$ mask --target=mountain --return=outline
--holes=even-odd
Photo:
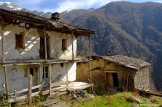
[[[93,52],[98,55],[108,55],[108,51],[111,51],[113,55],[116,54],[121,54],[143,59],[149,62],[153,65],[153,71],[155,72],[152,72],[155,83],[158,89],[162,89],[162,85],[160,81],[162,81],[162,19],[162,4],[160,3],[149,2],[143,3],[120,2],[112,2],[100,8],[91,11],[87,10],[88,11],[82,10],[74,10],[70,12],[62,14],[62,20],[68,20],[67,22],[94,30],[97,33],[92,37],[93,45]],[[79,42],[79,48],[80,53],[86,54],[84,50],[88,49],[85,47],[84,43],[84,39],[86,38],[80,38],[83,39],[83,40]]]
[[[162,81],[162,19],[162,4],[160,3],[149,2],[143,3],[120,2],[112,2],[102,7],[97,9],[93,9],[83,10],[85,9],[73,10],[68,12],[66,11],[61,13],[61,20],[69,23],[87,28],[96,31],[96,34],[92,36],[93,55],[108,55],[108,51],[111,51],[112,55],[119,54],[127,55],[133,57],[140,58],[149,62],[153,65],[153,71],[152,73],[153,79],[157,88],[160,89],[162,88],[162,85],[160,81]],[[85,43],[87,39],[86,37],[78,37],[78,48],[79,52],[78,53],[86,56],[87,54],[88,47]],[[19,8],[15,5],[11,6],[12,3],[5,4],[0,6],[1,7],[9,9],[10,7],[14,7],[13,9],[17,8],[22,11],[26,11],[30,12],[46,17],[50,17],[51,13],[49,12],[47,13],[35,11],[31,11],[23,8]]]
[[[21,10],[21,8],[20,8],[16,5],[10,2],[0,2],[0,8],[10,10]]]

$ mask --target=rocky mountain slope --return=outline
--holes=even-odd
[[[69,22],[70,23],[85,27],[93,30],[97,32],[96,33],[92,38],[93,42],[93,52],[97,54],[98,55],[107,55],[109,50],[110,51],[111,51],[113,55],[116,54],[122,54],[127,55],[133,57],[141,58],[149,62],[153,65],[153,77],[157,87],[160,88],[162,87],[162,84],[159,82],[162,81],[162,41],[162,4],[158,3],[149,2],[145,3],[141,3],[121,2],[112,2],[98,9],[88,11],[83,10],[82,12],[78,12],[81,10],[74,10],[70,12],[63,15],[63,20],[68,20]],[[79,44],[84,44],[82,40]],[[81,49],[85,49],[80,45]],[[80,50],[80,52],[85,52],[82,50]],[[77,14],[80,13],[82,14]]]
[[[93,55],[107,55],[110,50],[114,56],[116,54],[120,54],[127,55],[133,57],[141,58],[149,62],[153,65],[153,70],[152,74],[157,87],[162,89],[162,84],[160,83],[162,80],[162,19],[162,4],[150,2],[142,3],[120,2],[112,2],[100,8],[96,9],[92,9],[86,10],[82,9],[78,10],[73,10],[69,12],[65,12],[61,13],[61,20],[72,24],[84,27],[96,31],[96,35],[92,36],[93,50]],[[87,50],[88,46],[84,43],[87,38],[78,38],[79,42],[78,43],[79,54],[86,55]],[[45,17],[50,17],[51,13],[50,12],[46,13],[35,11],[31,12]],[[9,5],[8,7],[11,7],[11,4],[6,4],[5,3],[6,7],[1,5],[1,2],[0,7],[6,8]],[[12,5],[22,11],[30,11],[26,9],[22,9]]]

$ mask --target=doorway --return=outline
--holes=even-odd
[[[39,85],[38,84],[38,68],[36,67],[32,68],[29,68],[29,74],[32,75],[32,82],[33,86]]]
[[[47,47],[47,58],[50,59],[50,39],[49,35],[46,39]]]
[[[109,87],[119,87],[118,74],[115,72],[106,72],[106,86]]]
[[[45,43],[44,37],[40,37],[40,59],[45,59],[45,44],[44,41]],[[47,49],[47,57],[49,60],[50,56],[50,38],[49,35],[46,39]]]
[[[40,59],[45,59],[45,48],[44,41],[44,37],[40,37]]]

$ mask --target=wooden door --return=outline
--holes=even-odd
[[[106,73],[106,79],[107,87],[119,87],[118,78],[118,77],[117,73]]]
[[[46,38],[47,48],[47,58],[50,59],[50,37],[48,37]]]
[[[112,73],[106,73],[106,77],[107,87],[113,87],[113,80]]]
[[[42,36],[40,39],[40,49],[39,54],[40,52],[40,57],[41,59],[45,59],[45,51],[44,38]]]

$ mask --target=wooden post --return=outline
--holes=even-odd
[[[8,80],[7,73],[6,66],[4,66],[4,71],[5,83],[5,89],[7,97],[8,100],[8,91],[9,93],[8,88]]]
[[[14,90],[14,98],[16,102],[16,90]]]
[[[74,43],[73,38],[73,31],[71,35],[72,39],[72,60],[74,60],[74,46],[73,41]]]
[[[67,63],[65,63],[66,65],[66,90],[68,90],[68,83],[69,85],[68,80],[68,72],[67,67]]]
[[[125,81],[125,75],[124,73],[123,84],[123,91],[125,91],[125,86],[126,88]]]
[[[48,68],[48,72],[49,84],[49,93],[51,96],[51,63]]]
[[[29,104],[30,106],[32,102],[32,75],[29,74],[28,79],[29,77],[29,83],[28,92]]]
[[[89,54],[89,69],[90,77],[90,81],[92,84],[92,79],[91,66],[90,62],[91,58],[91,40],[90,36],[88,37],[89,41],[89,52],[88,50]]]
[[[93,78],[92,79],[91,66],[91,62],[90,64],[91,56],[91,40],[90,36],[88,36],[89,42],[89,69],[90,81],[91,84],[93,83],[93,79],[92,81]],[[92,85],[91,89],[91,93],[93,90],[93,85]]]
[[[88,39],[89,37],[89,56],[91,60],[91,37],[89,35]]]
[[[45,49],[44,47],[45,51],[45,63],[47,60],[47,44],[46,33],[46,29],[44,27],[44,45]]]
[[[127,74],[127,84],[126,87],[127,85],[126,90],[128,93],[128,89],[129,79],[129,74]]]
[[[2,63],[6,62],[5,61],[5,51],[4,53],[5,49],[4,51],[4,45],[5,41],[4,38],[5,40],[4,35],[4,20],[2,16],[1,21],[1,31],[2,43]]]

